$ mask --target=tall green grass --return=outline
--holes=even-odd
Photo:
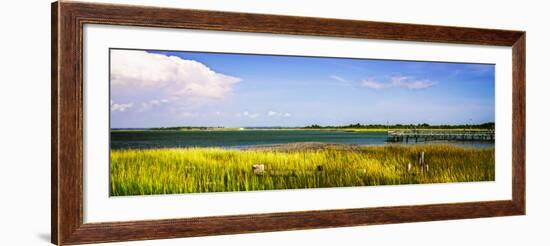
[[[494,149],[474,149],[445,145],[416,145],[412,146],[388,145],[383,146],[348,149],[297,150],[293,151],[259,150],[232,150],[217,148],[196,148],[131,150],[111,150],[110,195],[115,196],[188,193],[264,190],[333,187],[458,182],[481,181],[494,181]],[[421,173],[418,167],[418,154],[425,151],[425,161],[429,166],[429,171],[425,170]],[[265,173],[255,173],[252,168],[252,164],[265,164]],[[413,164],[413,169],[408,171],[408,163]]]

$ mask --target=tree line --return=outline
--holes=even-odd
[[[416,124],[395,124],[391,125],[387,124],[360,124],[360,123],[338,126],[323,126],[316,124],[310,125],[303,128],[308,129],[319,129],[334,128],[338,129],[343,128],[369,129],[471,129],[495,129],[495,122],[486,122],[488,123],[476,124],[462,124],[452,125],[448,124],[436,125],[431,125],[426,123]]]

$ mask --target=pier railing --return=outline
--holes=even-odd
[[[388,130],[388,142],[407,142],[411,141],[415,142],[424,141],[445,140],[468,141],[494,141],[495,135],[494,130],[463,129],[408,129],[404,130]]]

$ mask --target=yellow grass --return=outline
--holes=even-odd
[[[372,147],[305,149],[281,150],[275,149],[233,150],[217,148],[196,148],[129,150],[111,150],[110,194],[114,196],[136,195],[239,191],[286,189],[358,186],[455,182],[486,181],[494,181],[494,149],[474,149],[445,145],[417,145],[411,146],[388,145]],[[419,152],[425,152],[425,161],[429,168],[420,170],[417,164]],[[263,164],[266,170],[253,172],[253,164]],[[412,170],[408,169],[408,163],[412,163]]]

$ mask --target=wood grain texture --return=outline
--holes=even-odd
[[[418,206],[386,207],[365,209],[329,210],[285,213],[277,213],[258,215],[225,216],[167,220],[85,224],[75,232],[67,243],[113,242],[118,241],[141,240],[226,234],[288,230],[308,229],[334,227],[384,224],[439,220],[472,218],[517,215],[518,211],[514,209],[511,201],[497,201],[473,203],[428,205]]]
[[[514,204],[518,210],[525,214],[526,204],[526,186],[525,160],[526,142],[526,93],[525,69],[526,63],[526,36],[524,33],[516,42],[512,48],[512,61],[513,100],[512,143],[513,148],[512,159],[513,164],[512,191]]]
[[[57,109],[58,101],[58,74],[59,68],[57,63],[58,57],[57,51],[59,50],[58,43],[58,3],[52,3],[51,20],[51,47],[52,45],[51,53],[51,84],[51,239],[54,243],[58,241],[58,228],[59,222],[58,217],[59,213],[57,209],[61,205],[58,201],[58,193],[59,189],[58,184],[58,152],[58,122],[58,107]]]
[[[85,23],[99,23],[103,24],[177,28],[246,32],[339,37],[390,40],[397,40],[450,43],[488,45],[512,46],[523,33],[516,31],[429,25],[417,25],[397,23],[363,21],[321,18],[271,15],[212,11],[192,10],[121,5],[72,3],[63,4],[78,15],[85,19]]]
[[[54,100],[55,104],[53,108],[57,114],[52,121],[52,125],[55,129],[55,135],[52,139],[52,146],[55,142],[52,154],[53,163],[52,174],[56,176],[52,180],[55,184],[57,197],[55,203],[56,208],[52,209],[55,213],[55,218],[57,222],[55,237],[52,232],[52,242],[61,244],[75,232],[83,223],[82,210],[83,192],[82,187],[83,175],[82,146],[83,142],[82,119],[83,102],[82,97],[82,72],[81,51],[82,45],[81,38],[82,28],[78,21],[78,16],[72,11],[68,10],[66,4],[58,1],[53,7],[57,13],[57,23],[53,31],[57,32],[57,40],[54,53],[57,67],[53,68],[57,74],[52,83],[55,83],[52,94],[57,96]]]
[[[52,184],[52,242],[58,245],[199,236],[240,233],[366,225],[517,215],[525,214],[525,33],[520,31],[495,30],[485,29],[361,21],[238,13],[114,5],[94,4],[62,1],[52,5],[52,154]],[[96,24],[250,32],[296,35],[306,35],[353,38],[505,46],[512,47],[513,65],[513,156],[512,200],[483,202],[349,209],[192,218],[180,219],[102,223],[83,223],[83,82],[82,75],[83,28],[84,24]]]

